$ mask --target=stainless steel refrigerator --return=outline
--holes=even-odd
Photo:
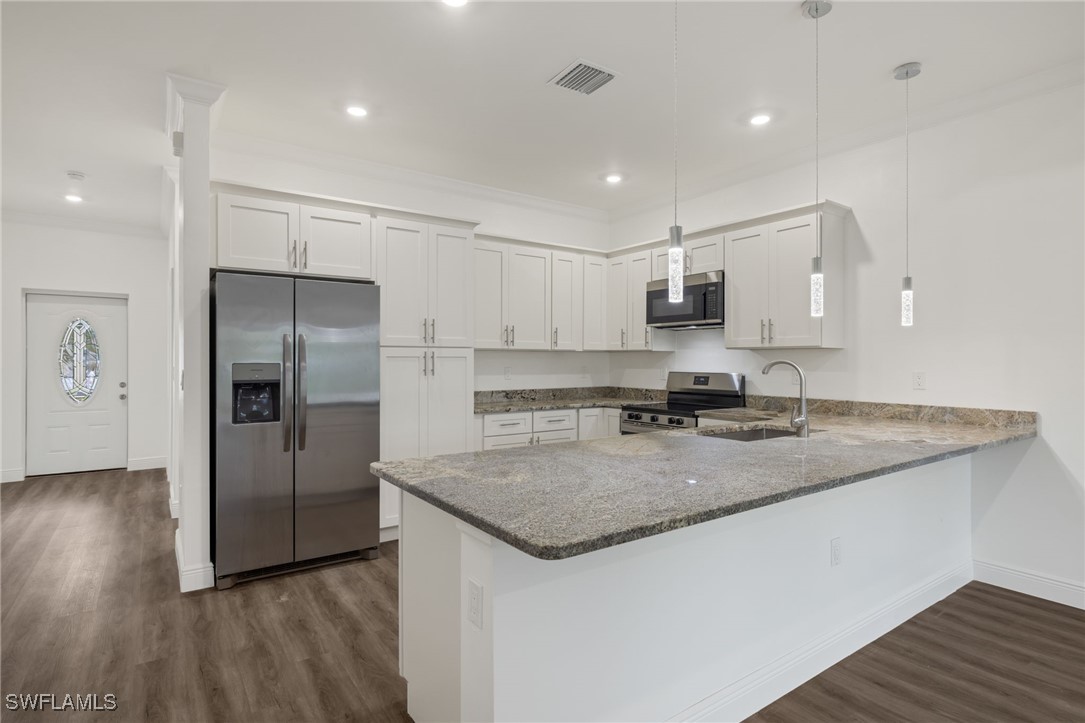
[[[375,557],[379,538],[379,484],[368,468],[379,456],[379,288],[372,284],[220,272],[212,278],[213,439],[212,444],[213,531],[212,546],[218,588],[226,588],[243,579],[354,557]]]

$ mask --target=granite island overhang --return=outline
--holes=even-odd
[[[1022,413],[1007,427],[941,424],[862,417],[812,416],[810,437],[743,442],[713,437],[721,431],[787,427],[786,420],[720,421],[716,427],[373,464],[373,473],[401,488],[401,672],[408,681],[408,710],[416,720],[641,720],[743,717],[971,580],[971,453],[1036,436],[1035,414]]]

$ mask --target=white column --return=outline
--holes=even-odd
[[[226,89],[222,86],[169,74],[167,81],[170,108],[167,132],[183,131],[183,147],[180,166],[180,255],[178,260],[181,328],[179,343],[182,365],[182,378],[180,434],[179,524],[175,542],[180,588],[184,592],[214,586],[210,541],[211,526],[210,513],[209,446],[210,434],[209,409],[209,270],[211,265],[210,148],[211,108]]]

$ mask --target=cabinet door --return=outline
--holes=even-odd
[[[767,345],[769,253],[767,227],[761,226],[725,234],[725,270],[724,282],[725,300],[725,343],[729,348],[757,348]]]
[[[583,408],[578,411],[578,439],[585,440],[601,438],[606,436],[606,426],[603,412],[604,408]]]
[[[665,280],[669,278],[668,271],[669,260],[668,253],[668,248],[665,246],[652,250],[653,276],[653,280]]]
[[[584,260],[583,275],[583,291],[584,295],[583,316],[583,350],[605,350],[607,346],[606,332],[607,324],[606,270],[607,262],[605,258],[586,256]]]
[[[621,436],[620,428],[621,414],[619,409],[614,409],[608,408],[604,410],[604,417],[606,429],[606,436]]]
[[[508,318],[510,337],[510,349],[549,349],[551,344],[550,304],[551,268],[550,251],[526,247],[510,246],[508,257]]]
[[[607,319],[606,334],[606,349],[611,350],[621,350],[627,348],[627,336],[629,316],[629,280],[628,257],[622,257],[607,259],[606,276],[607,291],[606,298]]]
[[[719,234],[687,242],[685,246],[685,254],[687,258],[687,273],[692,274],[718,271],[725,268],[723,234]]]
[[[473,303],[475,342],[474,347],[480,349],[494,349],[508,347],[506,308],[507,304],[507,259],[508,245],[482,241],[476,241],[473,250],[473,272],[474,278]]]
[[[297,204],[219,193],[217,200],[217,262],[219,267],[256,270],[287,272],[296,270],[298,258],[299,208]]]
[[[472,254],[473,232],[468,229],[431,225],[429,229],[429,297],[430,343],[437,346],[452,347],[470,347],[474,345],[473,265]]]
[[[551,260],[552,275],[551,296],[551,348],[561,350],[581,350],[583,346],[583,270],[584,258],[578,254],[554,251]]]
[[[427,404],[427,378],[423,374],[425,367],[424,350],[415,348],[382,348],[380,356],[380,384],[381,404],[380,427],[380,459],[386,461],[425,456],[425,428]],[[398,526],[399,508],[399,489],[381,480],[381,527]]]
[[[769,283],[768,316],[771,321],[770,330],[770,346],[789,347],[821,346],[821,319],[810,316],[810,283],[811,259],[816,255],[816,215],[809,215],[769,225]]]
[[[442,348],[429,351],[427,442],[426,456],[466,452],[472,450],[474,392],[473,349]]]
[[[376,256],[372,237],[371,218],[369,214],[308,206],[300,206],[300,271],[316,275],[369,279],[374,278]]]
[[[646,325],[646,305],[647,301],[646,290],[647,283],[652,280],[652,251],[646,251],[629,256],[629,305],[630,315],[629,330],[627,340],[627,348],[645,350],[652,348],[651,330]]]
[[[428,230],[426,225],[410,221],[378,218],[376,224],[378,260],[378,282],[381,286],[381,344],[391,346],[423,346],[427,344],[429,330],[428,297]]]

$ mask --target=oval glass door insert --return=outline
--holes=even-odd
[[[101,363],[100,351],[96,334],[90,323],[81,318],[77,318],[69,324],[59,348],[59,374],[62,387],[67,396],[77,404],[84,404],[93,396],[99,380]]]

